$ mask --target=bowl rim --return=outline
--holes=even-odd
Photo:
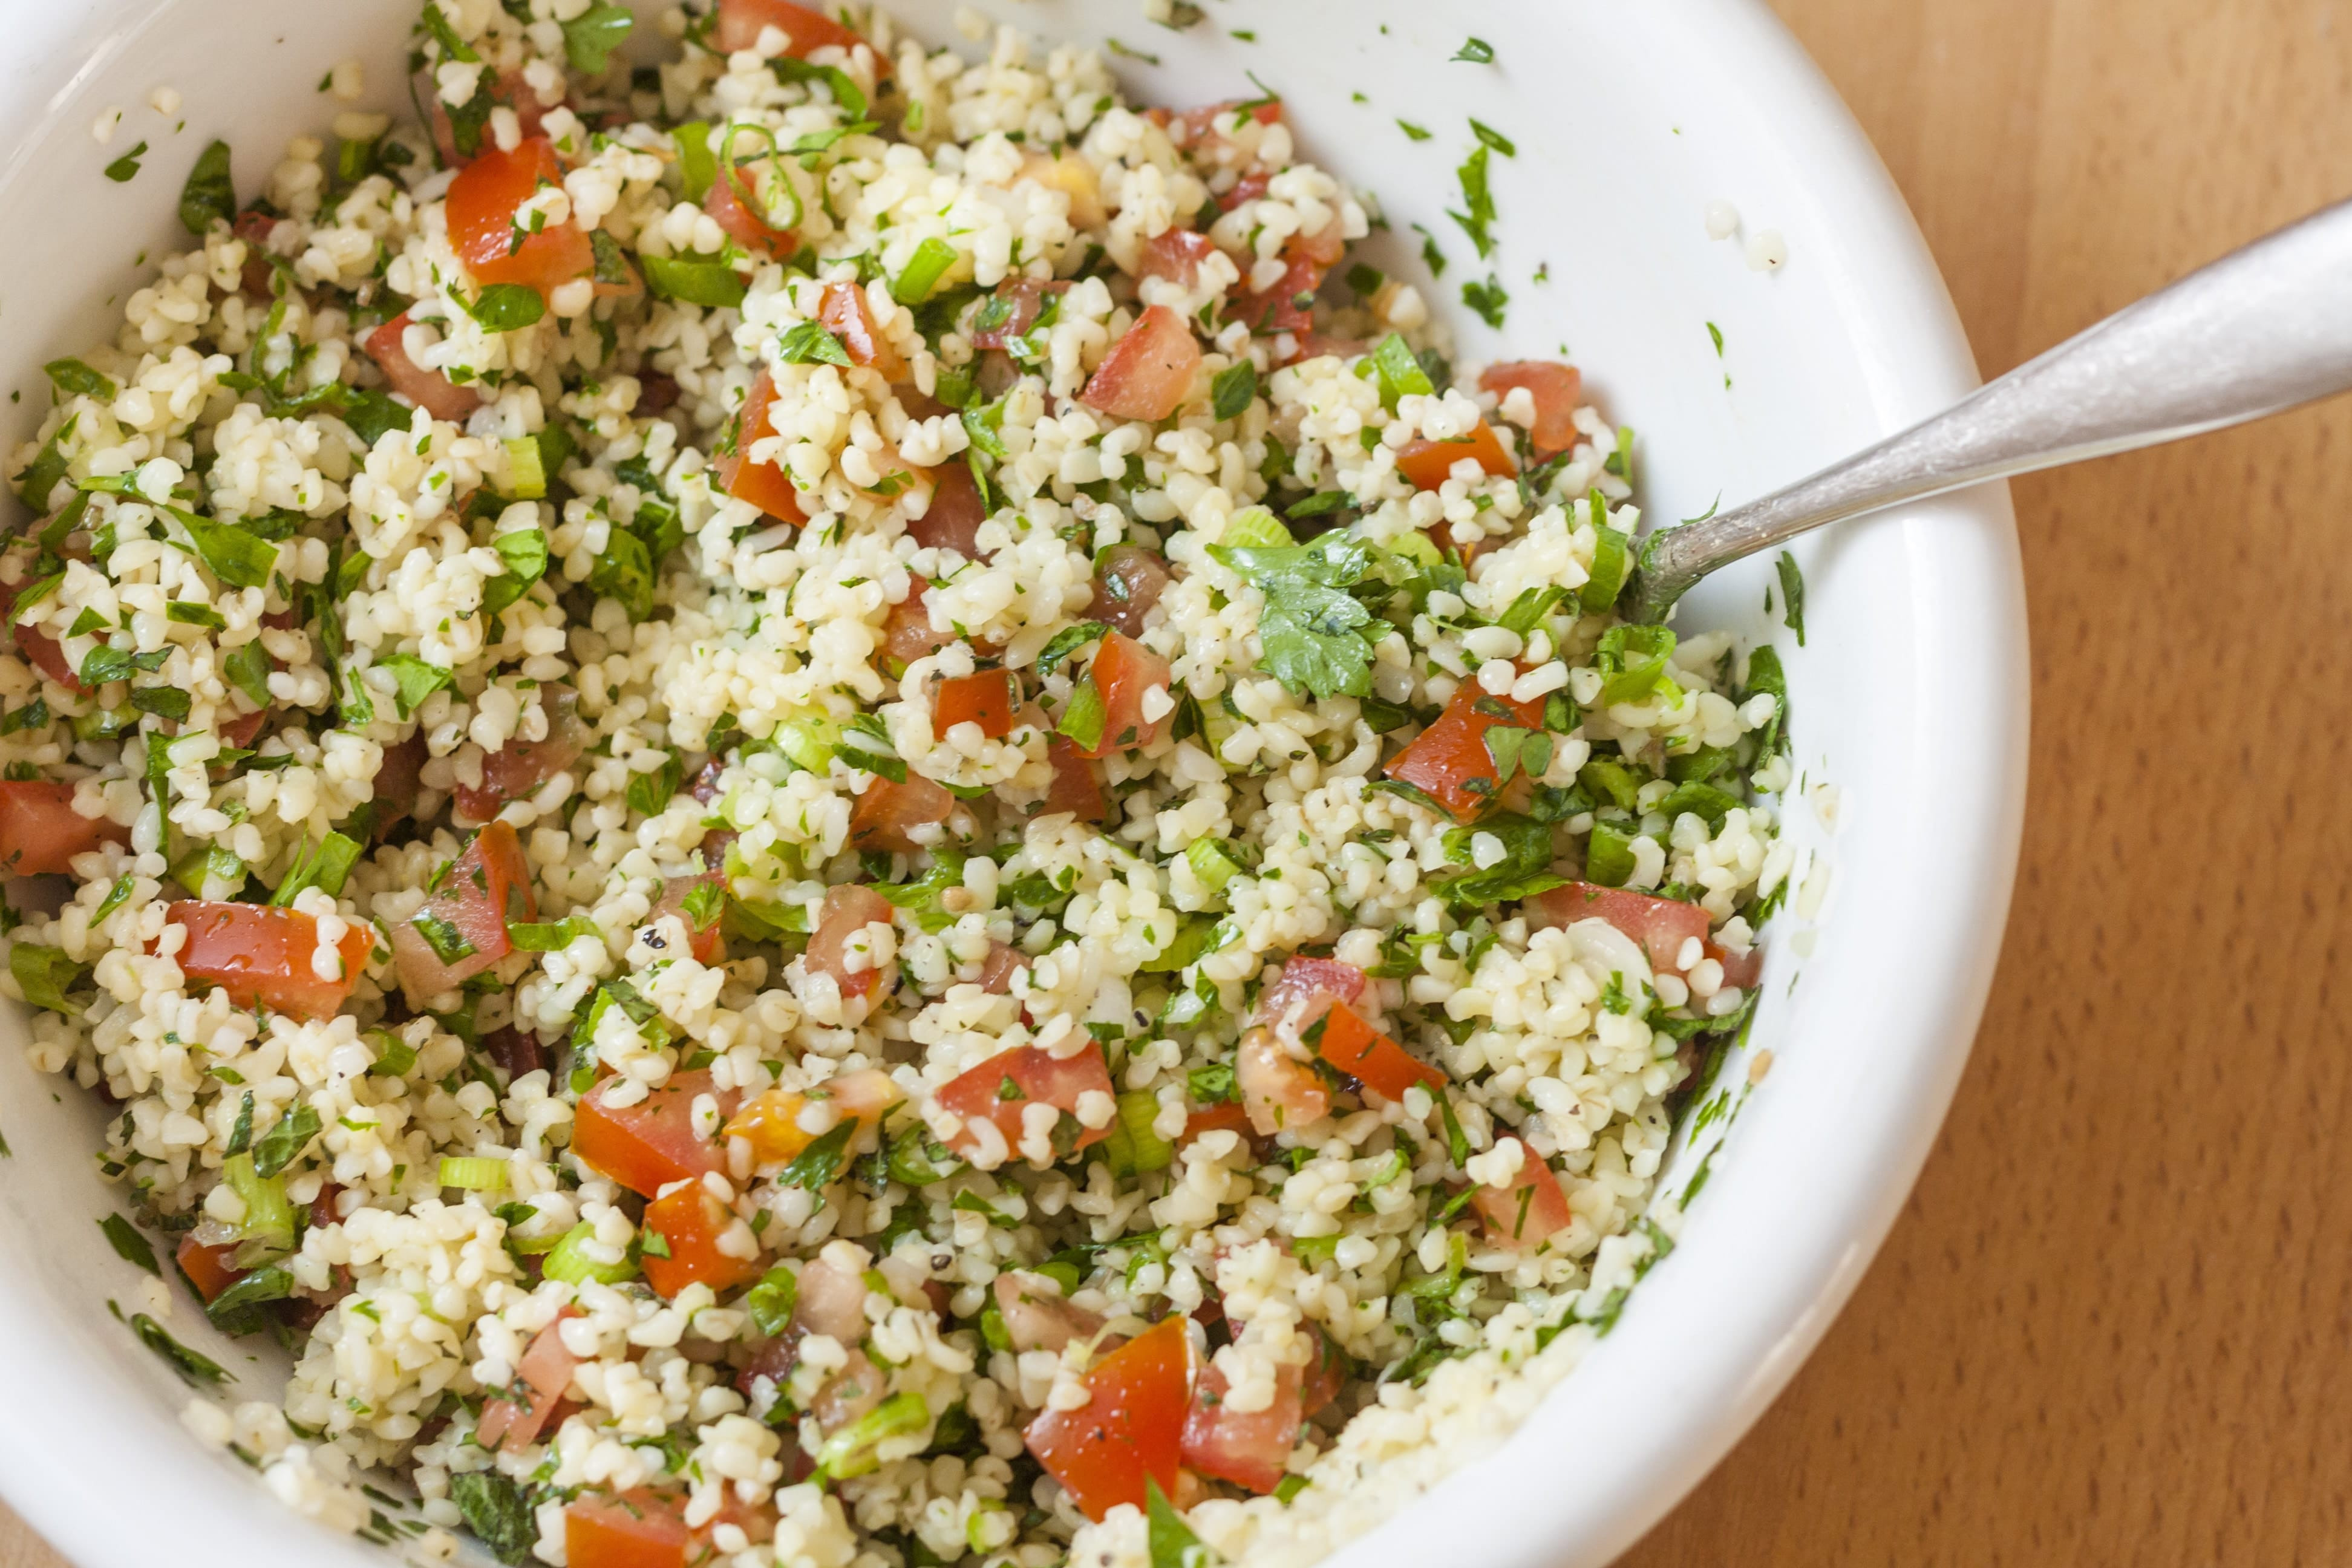
[[[1334,1568],[1371,1568],[1419,1550],[1459,1553],[1464,1519],[1475,1519],[1493,1568],[1606,1560],[1633,1543],[1685,1495],[1763,1413],[1824,1334],[1890,1230],[1933,1142],[1965,1063],[1998,957],[2021,837],[2028,716],[2024,588],[2007,486],[1992,484],[1873,521],[1965,584],[1974,667],[1934,684],[1937,732],[1968,736],[1983,765],[1979,784],[1941,804],[1948,896],[1921,922],[1941,943],[1937,963],[1906,996],[1887,1072],[1843,1088],[1846,1116],[1864,1135],[1823,1150],[1801,1177],[1723,1184],[1690,1222],[1727,1235],[1664,1264],[1636,1310],[1574,1376],[1575,1399],[1548,1399],[1497,1452],[1451,1475],[1381,1526],[1332,1553]],[[1683,24],[1741,63],[1747,90],[1771,102],[1786,155],[1805,162],[1807,260],[1853,279],[1846,322],[1864,354],[1868,409],[1887,434],[1958,399],[1979,383],[1975,363],[1940,275],[1904,201],[1850,110],[1764,0],[1683,0]],[[130,1509],[89,1458],[152,1435],[187,1441],[148,1392],[72,1355],[41,1352],[30,1304],[0,1287],[0,1485],[17,1511],[67,1559],[101,1568],[138,1561],[152,1550],[159,1517],[196,1532],[249,1528],[252,1506],[279,1507],[247,1486],[221,1487],[217,1477],[241,1473],[227,1458],[142,1468],[141,1501]],[[81,26],[76,6],[17,6],[20,47],[0,64],[0,134],[41,124],[168,10],[172,0],[148,0],[86,46],[84,62],[58,82],[51,66]],[[1579,1460],[1581,1503],[1543,1483],[1559,1463],[1549,1441],[1574,1406],[1639,1399],[1656,1407],[1623,1442]],[[356,1565],[382,1561],[348,1537],[304,1520],[281,1549]],[[1700,1297],[1737,1288],[1742,1309],[1708,1324],[1696,1314]],[[138,1431],[126,1432],[115,1415],[125,1401],[148,1407]],[[7,184],[32,140],[20,134],[0,176]],[[1811,1206],[1775,1210],[1799,1191]],[[91,1400],[92,1379],[115,1386]]]

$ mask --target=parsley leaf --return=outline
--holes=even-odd
[[[1257,396],[1258,376],[1255,363],[1244,359],[1220,373],[1213,380],[1213,412],[1218,420],[1232,420],[1244,414]]]
[[[1371,564],[1371,552],[1361,541],[1335,531],[1302,546],[1265,548],[1211,547],[1208,553],[1261,591],[1265,599],[1259,629],[1267,668],[1294,694],[1364,696],[1370,694],[1373,616],[1346,590],[1364,578]]]
[[[1488,179],[1490,149],[1483,143],[1472,152],[1458,171],[1465,211],[1446,214],[1469,236],[1481,259],[1491,254],[1495,243],[1491,230],[1497,216]]]
[[[226,141],[215,140],[201,153],[184,185],[178,207],[179,218],[189,233],[202,237],[215,221],[232,222],[237,204],[231,171],[231,151]]]
[[[1776,566],[1782,592],[1784,622],[1794,634],[1801,647],[1805,645],[1804,611],[1804,584],[1801,571],[1791,552],[1783,550],[1777,557]]]
[[[1493,47],[1486,41],[1474,36],[1466,38],[1465,46],[1450,59],[1473,63],[1492,63],[1496,58]]]
[[[634,25],[632,14],[621,7],[601,0],[577,17],[561,24],[567,57],[573,68],[590,76],[603,75],[609,67],[611,54],[625,42]]]

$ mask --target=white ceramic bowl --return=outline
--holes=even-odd
[[[1181,105],[1250,94],[1245,70],[1284,93],[1310,156],[1381,195],[1395,231],[1378,258],[1419,279],[1409,222],[1432,228],[1455,258],[1444,296],[1467,273],[1468,247],[1444,217],[1472,114],[1517,141],[1517,157],[1496,161],[1510,346],[1531,355],[1570,350],[1612,416],[1641,431],[1642,499],[1654,516],[1684,517],[1760,492],[1939,408],[1976,384],[1970,353],[1902,200],[1835,96],[1758,0],[1542,1],[1444,8],[1385,0],[1219,0],[1210,17],[1256,30],[1253,44],[1201,26],[1181,37],[1143,22],[1134,0],[991,0],[985,10],[1050,36],[1119,37],[1163,63],[1121,62],[1139,99]],[[1807,960],[1785,919],[1753,1040],[1776,1064],[1740,1117],[1675,1252],[1639,1289],[1618,1328],[1507,1444],[1346,1551],[1338,1563],[1598,1563],[1628,1545],[1713,1465],[1790,1377],[1859,1279],[1928,1150],[1981,1010],[2009,898],[2020,826],[2026,731],[2025,630],[2011,514],[1996,487],[1843,530],[1805,545],[1807,648],[1777,633],[1790,667],[1799,763],[1841,793],[1834,833],[1792,803],[1792,830],[1835,868]],[[0,60],[0,221],[13,237],[0,286],[0,364],[29,400],[42,396],[39,364],[111,331],[141,250],[184,243],[173,216],[179,182],[207,138],[229,138],[247,194],[289,136],[320,129],[332,106],[313,87],[338,59],[367,59],[370,105],[401,110],[410,0],[331,6],[297,0],[0,0],[9,47]],[[185,1391],[104,1309],[137,1282],[92,1223],[116,1203],[91,1167],[100,1108],[0,1051],[0,1492],[81,1568],[333,1568],[383,1559],[281,1510],[233,1459],[202,1451],[174,1420]],[[1775,633],[1759,612],[1769,571],[1755,562],[1691,601],[1683,622]],[[1719,197],[1786,238],[1790,260],[1776,276],[1750,270],[1738,242],[1710,241],[1703,214]],[[934,41],[951,40],[950,0],[904,0],[897,14]],[[196,1331],[252,1396],[269,1371]],[[106,163],[144,140],[146,171],[126,185],[101,177]],[[1461,310],[1465,363],[1505,347]],[[1449,62],[1471,27],[1495,47],[1494,66]],[[29,434],[33,404],[0,411],[11,443]],[[102,148],[91,124],[118,107],[123,121]],[[1393,126],[1401,115],[1438,132],[1415,145]],[[174,115],[150,107],[163,87],[184,95]]]

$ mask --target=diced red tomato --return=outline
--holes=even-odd
[[[86,818],[73,809],[74,784],[36,780],[0,780],[0,874],[26,876],[68,872],[72,859],[106,843],[127,844],[129,831],[107,818]]]
[[[565,1555],[570,1568],[686,1568],[692,1535],[676,1500],[643,1489],[615,1497],[583,1494],[564,1507]]]
[[[478,284],[514,283],[536,288],[543,294],[568,281],[593,274],[594,256],[589,237],[571,221],[545,226],[538,233],[527,233],[517,226],[516,211],[544,185],[562,186],[565,175],[551,142],[544,137],[527,137],[509,152],[490,142],[455,176],[446,198],[450,245]]]
[[[1101,700],[1105,715],[1104,728],[1096,747],[1076,747],[1078,756],[1096,761],[1118,752],[1147,748],[1159,740],[1166,729],[1174,708],[1156,720],[1145,718],[1144,703],[1147,693],[1155,689],[1172,698],[1171,663],[1127,635],[1115,631],[1105,634],[1088,674]]]
[[[694,1124],[693,1103],[699,1095],[712,1094],[723,1119],[732,1109],[737,1094],[717,1089],[709,1070],[674,1071],[667,1081],[633,1104],[614,1105],[610,1101],[625,1080],[616,1077],[604,1079],[579,1099],[572,1145],[572,1152],[584,1163],[628,1189],[650,1198],[668,1184],[726,1170],[724,1144],[700,1135]]]
[[[243,1272],[234,1268],[232,1260],[237,1247],[236,1242],[210,1247],[197,1243],[192,1235],[184,1235],[175,1252],[175,1261],[208,1305],[244,1276]]]
[[[1120,1503],[1144,1507],[1147,1477],[1171,1497],[1177,1492],[1186,1420],[1194,1380],[1194,1351],[1182,1318],[1171,1317],[1106,1356],[1085,1375],[1091,1400],[1078,1410],[1047,1410],[1035,1418],[1024,1432],[1026,1447],[1090,1519],[1098,1521]]]
[[[915,837],[916,829],[945,824],[952,814],[956,798],[941,784],[911,772],[903,784],[877,775],[859,797],[849,826],[852,847],[864,850],[889,850],[911,854],[926,847]]]
[[[59,642],[45,631],[30,626],[16,626],[14,635],[19,651],[28,662],[48,679],[74,691],[88,691],[67,660]]]
[[[1266,1495],[1279,1484],[1303,1421],[1300,1368],[1285,1364],[1276,1375],[1275,1397],[1266,1408],[1252,1412],[1237,1412],[1226,1403],[1229,1383],[1213,1362],[1201,1364],[1182,1435],[1182,1462],[1196,1471]]]
[[[1000,284],[975,317],[970,341],[976,351],[1004,350],[1029,331],[1042,312],[1046,296],[1066,291],[1071,285],[1066,280],[1045,281],[1020,277]]]
[[[1234,302],[1232,313],[1258,334],[1306,333],[1315,326],[1312,307],[1328,273],[1345,251],[1336,223],[1312,237],[1296,237],[1286,245],[1282,253],[1286,264],[1284,275],[1268,289],[1244,295]]]
[[[1100,1043],[1090,1040],[1080,1052],[1060,1058],[1040,1047],[1020,1047],[986,1059],[938,1090],[937,1102],[966,1122],[950,1145],[968,1156],[981,1151],[983,1142],[973,1126],[983,1120],[995,1125],[1008,1149],[1016,1150],[1024,1136],[1024,1111],[1032,1104],[1050,1105],[1061,1112],[1075,1115],[1081,1096],[1090,1091],[1114,1093]],[[1084,1149],[1109,1136],[1109,1127],[1080,1130],[1073,1149]]]
[[[1510,1187],[1499,1189],[1481,1184],[1470,1200],[1488,1237],[1497,1244],[1531,1251],[1571,1222],[1573,1217],[1557,1177],[1532,1148],[1517,1138],[1506,1136],[1496,1142],[1517,1142],[1521,1149],[1522,1162]]]
[[[563,1321],[582,1315],[569,1304],[560,1310],[556,1321],[536,1332],[517,1365],[515,1382],[509,1394],[487,1400],[476,1428],[476,1441],[485,1448],[516,1452],[536,1441],[571,1385],[572,1372],[582,1360],[564,1346],[559,1331]]]
[[[1011,732],[1016,695],[1009,672],[997,668],[941,680],[935,696],[933,727],[935,733],[943,734],[956,724],[969,722],[977,724],[985,737],[1000,740]]]
[[[1415,1058],[1394,1040],[1372,1028],[1349,1006],[1341,1005],[1332,1007],[1318,1047],[1318,1054],[1337,1070],[1354,1078],[1389,1100],[1401,1100],[1408,1089],[1417,1083],[1440,1093],[1448,1079],[1438,1068]]]
[[[885,336],[874,316],[865,290],[851,283],[830,283],[824,289],[820,310],[820,321],[835,334],[854,363],[872,369],[891,383],[904,381],[909,372],[906,360]]]
[[[1030,964],[1031,959],[1020,950],[1003,942],[992,941],[989,955],[983,963],[978,982],[985,992],[992,994],[1011,994],[1013,974]]]
[[[1119,545],[1106,551],[1097,566],[1095,594],[1085,614],[1087,618],[1099,621],[1129,637],[1140,636],[1148,615],[1173,580],[1165,560],[1155,552],[1139,546]]]
[[[1523,907],[1532,926],[1566,926],[1585,919],[1601,919],[1642,945],[1654,971],[1682,973],[1681,952],[1692,938],[1706,943],[1711,925],[1706,911],[1694,904],[1663,899],[1623,889],[1607,888],[1581,882],[1571,882],[1528,899]]]
[[[373,780],[374,838],[380,843],[395,825],[409,816],[419,792],[421,772],[428,753],[425,736],[417,731],[400,742],[383,748],[381,763]]]
[[[1751,946],[1745,953],[1734,953],[1727,949],[1711,941],[1705,945],[1705,956],[1716,959],[1723,971],[1723,984],[1744,989],[1751,989],[1761,977],[1764,953],[1760,948]]]
[[[257,710],[250,713],[223,721],[219,728],[220,736],[230,747],[248,748],[268,717],[268,710]]]
[[[1007,1336],[1016,1351],[1048,1350],[1059,1353],[1069,1342],[1092,1339],[1103,1330],[1105,1319],[1064,1299],[1057,1282],[1046,1277],[1020,1270],[1009,1270],[998,1275],[992,1287]],[[1115,1337],[1096,1347],[1100,1352],[1125,1342]]]
[[[1535,405],[1535,421],[1530,430],[1530,440],[1536,458],[1544,460],[1573,447],[1579,438],[1574,418],[1581,386],[1581,374],[1576,368],[1557,362],[1526,361],[1502,363],[1488,366],[1480,375],[1479,386],[1501,399],[1515,388],[1527,388]]]
[[[1247,1139],[1255,1131],[1245,1108],[1236,1100],[1192,1111],[1178,1141],[1181,1145],[1211,1131],[1230,1130]]]
[[[1229,131],[1239,129],[1235,116],[1243,116],[1261,126],[1280,122],[1285,111],[1279,100],[1254,101],[1245,108],[1242,100],[1227,100],[1179,112],[1155,108],[1146,117],[1167,130],[1179,146],[1189,146],[1213,137],[1224,137]]]
[[[1335,1005],[1354,1003],[1362,993],[1367,978],[1363,971],[1345,963],[1307,956],[1292,956],[1276,980],[1261,995],[1255,1016],[1257,1024],[1286,1027],[1291,1034],[1302,1034]]]
[[[1145,243],[1137,276],[1167,279],[1189,289],[1197,282],[1202,267],[1217,247],[1205,235],[1188,229],[1171,227]]]
[[[968,466],[954,464],[928,470],[934,489],[923,518],[908,520],[907,531],[920,548],[951,550],[970,560],[982,559],[977,532],[989,515]]]
[[[755,1163],[763,1166],[788,1163],[843,1117],[855,1120],[868,1129],[878,1128],[887,1114],[906,1098],[889,1074],[876,1068],[837,1075],[806,1094],[772,1088],[749,1101],[725,1124],[724,1138],[743,1138],[751,1145]],[[814,1132],[804,1124],[804,1114],[813,1103],[829,1104],[835,1115]]]
[[[407,311],[372,331],[363,342],[364,350],[384,375],[391,392],[405,397],[436,420],[460,424],[481,405],[481,395],[471,386],[457,386],[439,372],[420,367],[409,357],[402,342],[411,321]]]
[[[1297,333],[1296,350],[1289,363],[1296,363],[1320,357],[1352,359],[1366,353],[1370,345],[1363,339],[1345,336],[1311,328]]]
[[[938,630],[931,626],[925,597],[930,584],[919,577],[913,579],[906,599],[892,607],[884,624],[883,650],[887,667],[897,671],[959,640],[953,632]]]
[[[482,1051],[509,1080],[548,1068],[547,1053],[535,1034],[526,1033],[509,1025],[482,1036]]]
[[[752,176],[752,169],[742,169],[731,179],[723,168],[700,204],[705,213],[748,251],[779,260],[789,258],[798,247],[796,231],[772,227],[755,205],[746,204],[737,180],[758,199],[762,189]]]
[[[268,246],[281,219],[253,208],[238,212],[232,223],[233,236],[247,244],[247,257],[240,273],[240,292],[251,300],[261,300],[270,298],[274,270],[268,259]]]
[[[1054,773],[1045,802],[1048,812],[1069,812],[1081,821],[1098,824],[1108,819],[1108,808],[1097,773],[1081,751],[1066,738],[1057,735],[1049,740],[1048,759]]]
[[[171,904],[165,919],[184,928],[188,935],[175,961],[187,978],[220,986],[240,1006],[260,1006],[303,1020],[332,1016],[355,985],[373,948],[374,931],[363,923],[353,923],[336,945],[342,974],[337,979],[320,979],[312,964],[318,944],[318,921],[311,916],[291,909],[224,901],[184,900]]]
[[[1270,1137],[1286,1131],[1295,1131],[1319,1120],[1329,1111],[1330,1095],[1322,1079],[1309,1065],[1294,1058],[1272,1029],[1258,1026],[1244,1032],[1237,1047],[1234,1063],[1237,1086],[1247,1121],[1257,1134]]]
[[[454,800],[460,818],[469,821],[487,821],[510,800],[524,798],[571,767],[585,751],[592,734],[576,714],[577,692],[573,688],[562,686],[541,688],[541,700],[547,721],[547,735],[538,742],[513,739],[498,751],[483,756],[479,785],[457,784]]]
[[[716,1200],[698,1182],[679,1188],[648,1205],[645,1214],[644,1230],[661,1235],[669,1255],[663,1258],[648,1247],[641,1253],[641,1265],[647,1282],[663,1299],[673,1299],[690,1284],[701,1283],[720,1293],[754,1281],[762,1271],[759,1257],[739,1258],[720,1249],[719,1242],[736,1216]]]
[[[516,112],[522,137],[534,138],[541,134],[544,116],[549,110],[519,70],[499,71],[489,85],[492,103],[510,108]],[[448,117],[447,109],[436,93],[429,113],[432,135],[445,166],[460,167],[472,153],[461,153],[456,143],[454,130]],[[485,146],[495,147],[486,130],[474,153]]]
[[[751,387],[741,410],[734,451],[720,463],[719,472],[721,487],[730,496],[750,502],[780,521],[799,525],[806,521],[797,491],[780,465],[772,461],[751,461],[747,453],[755,443],[773,435],[768,414],[776,394],[771,374],[763,368]]]
[[[1318,1331],[1318,1354],[1303,1374],[1300,1395],[1303,1418],[1311,1418],[1336,1399],[1344,1385],[1348,1372],[1345,1357],[1326,1331]]]
[[[1461,822],[1470,822],[1493,804],[1499,777],[1486,740],[1487,731],[1499,723],[1532,729],[1541,725],[1544,704],[1540,700],[1520,702],[1486,693],[1475,679],[1463,680],[1443,714],[1385,766],[1385,775],[1425,793]]]
[[[709,898],[709,907],[700,921],[688,910],[688,899],[698,888],[709,887],[723,897],[726,885],[724,875],[714,868],[697,876],[670,878],[666,880],[664,897],[648,916],[648,923],[653,923],[675,914],[687,927],[691,955],[699,964],[715,965],[724,958],[724,942],[720,916],[722,899]]]
[[[1421,490],[1437,489],[1452,477],[1453,468],[1465,458],[1475,459],[1486,475],[1498,478],[1513,476],[1517,470],[1510,456],[1492,428],[1482,419],[1469,436],[1443,441],[1418,438],[1408,443],[1397,455],[1398,470]]]
[[[782,54],[803,58],[819,48],[830,46],[851,51],[863,40],[857,33],[814,9],[782,0],[720,0],[711,41],[718,53],[728,54],[757,47],[764,28],[774,26],[787,37]]]
[[[1202,358],[1200,345],[1183,318],[1166,306],[1152,306],[1139,318],[1101,363],[1081,394],[1082,402],[1115,418],[1156,422],[1174,414],[1191,395]]]
[[[515,950],[507,929],[509,921],[533,921],[538,917],[529,866],[512,825],[495,821],[481,830],[441,879],[418,916],[394,928],[394,960],[403,984],[417,997],[436,995],[490,968]],[[427,919],[446,923],[472,951],[445,963],[417,922]]]
[[[847,966],[848,949],[867,924],[890,923],[894,911],[889,902],[872,888],[839,884],[828,889],[804,957],[810,971],[832,974],[845,997],[869,995],[888,978],[882,969],[867,968],[852,973]]]

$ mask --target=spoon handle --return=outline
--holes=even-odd
[[[1633,619],[1654,622],[1695,583],[1723,565],[1824,524],[1988,480],[2150,446],[2265,416],[2352,387],[2352,203],[2347,201],[2251,244],[2106,319],[1984,387],[1947,411],[1771,495],[1699,522],[1649,532],[1621,602]]]

